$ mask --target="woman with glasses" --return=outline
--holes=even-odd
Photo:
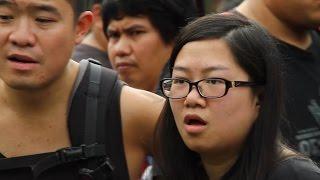
[[[184,28],[178,37],[170,59],[171,65],[171,78],[161,80],[163,94],[168,98],[167,106],[157,128],[155,139],[156,161],[162,174],[161,178],[165,179],[236,180],[273,180],[287,178],[303,180],[320,180],[320,170],[312,161],[287,148],[282,142],[279,130],[279,125],[284,116],[283,112],[280,65],[279,56],[271,37],[260,27],[256,24],[230,14],[221,14],[219,15],[208,15],[193,22]]]

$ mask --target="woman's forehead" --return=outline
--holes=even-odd
[[[178,54],[173,68],[182,67],[187,68],[185,67],[191,66],[194,68],[200,68],[204,70],[224,70],[236,65],[235,58],[231,51],[229,47],[224,40],[217,39],[219,40],[213,39],[215,40],[206,40],[190,42],[183,46],[183,47]]]

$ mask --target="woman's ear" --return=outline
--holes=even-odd
[[[264,91],[261,87],[261,89],[258,89],[256,93],[256,101],[255,99],[256,102],[255,103],[258,108],[260,108],[261,102],[263,101],[264,97]]]
[[[255,119],[258,118],[260,111],[261,104],[263,99],[262,94],[264,93],[256,92],[254,94],[253,105],[253,109],[255,113]]]
[[[78,44],[79,44],[88,32],[90,29],[92,25],[93,20],[93,16],[92,12],[88,11],[82,12],[78,19],[76,23],[76,32],[75,43]]]

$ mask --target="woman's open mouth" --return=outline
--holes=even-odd
[[[206,126],[208,123],[199,116],[194,114],[192,115],[186,115],[184,119],[184,127],[187,132],[187,133],[194,134],[200,133],[203,132],[206,127]]]

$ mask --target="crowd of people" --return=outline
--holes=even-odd
[[[294,0],[222,0],[217,13],[204,14],[204,2],[200,0],[0,0],[0,179],[20,180],[83,179],[123,179],[249,180],[280,180],[284,179],[311,180],[320,180],[320,77],[320,2],[311,0],[306,1]]]

